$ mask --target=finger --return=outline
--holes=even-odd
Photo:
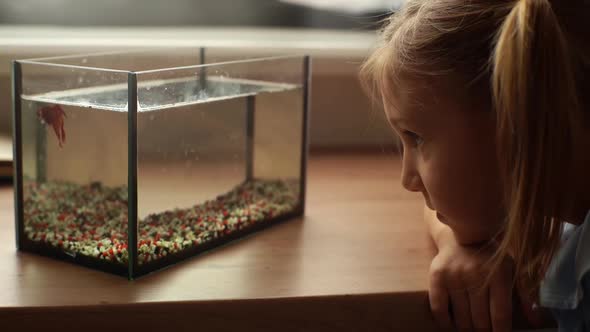
[[[511,281],[508,274],[497,278],[493,278],[490,284],[489,297],[490,295],[490,315],[492,327],[494,332],[506,332],[511,331],[512,325],[512,292]]]
[[[445,329],[452,329],[452,322],[449,311],[449,295],[446,288],[442,286],[442,282],[439,277],[431,276],[430,281],[430,287],[428,295],[429,297],[430,307],[434,318],[440,328]]]
[[[456,326],[459,331],[471,331],[472,329],[471,314],[469,304],[469,298],[466,291],[463,287],[462,289],[453,289],[449,291],[452,307],[454,321]]]
[[[476,331],[491,331],[491,327],[489,298],[488,287],[475,287],[469,290],[468,294],[469,298],[471,314],[471,319],[473,327]]]

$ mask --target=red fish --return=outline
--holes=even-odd
[[[64,121],[66,114],[62,108],[58,105],[51,106],[46,106],[41,108],[37,110],[37,114],[40,120],[47,125],[51,125],[52,126],[58,140],[60,149],[62,147],[64,142],[65,144],[66,136],[64,126]]]

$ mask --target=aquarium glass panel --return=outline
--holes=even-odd
[[[169,265],[271,225],[303,214],[305,183],[307,98],[309,62],[305,56],[285,56],[238,60],[239,54],[217,50],[208,59],[206,48],[189,50],[150,51],[129,53],[109,53],[20,61],[15,64],[16,124],[15,138],[20,149],[16,167],[18,176],[16,195],[22,217],[17,217],[17,238],[20,248],[60,258],[133,278]]]
[[[99,90],[114,91],[126,86],[127,73],[102,71],[24,62],[22,66],[23,92],[20,97],[20,120],[21,129],[23,216],[24,248],[75,260],[122,273],[126,273],[128,261],[127,242],[128,176],[127,124],[126,99],[98,99],[94,97]]]

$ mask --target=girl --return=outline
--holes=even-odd
[[[516,289],[528,319],[534,325],[546,325],[544,308],[549,310],[562,331],[590,331],[590,195],[590,32],[590,0],[411,0],[390,18],[381,35],[381,43],[363,66],[362,75],[365,85],[383,105],[392,127],[400,137],[403,147],[402,183],[406,189],[422,193],[425,201],[425,217],[439,251],[431,263],[429,297],[432,313],[440,326],[468,330],[509,331],[512,323],[512,290]],[[567,238],[563,233],[565,223],[576,225]]]

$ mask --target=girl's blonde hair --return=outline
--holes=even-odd
[[[497,254],[492,258],[492,271],[496,270],[503,259],[510,255],[515,261],[515,279],[529,285],[528,291],[536,292],[550,261],[559,245],[563,217],[560,213],[569,203],[565,201],[568,177],[575,158],[575,143],[585,121],[584,111],[590,104],[582,89],[590,87],[590,38],[585,36],[585,27],[590,23],[590,1],[580,0],[499,0],[409,0],[402,9],[391,16],[382,31],[380,44],[362,66],[361,77],[365,87],[379,101],[391,104],[395,89],[401,87],[400,76],[424,82],[458,82],[465,98],[479,98],[495,113],[499,167],[504,190],[505,223],[499,233]]]

